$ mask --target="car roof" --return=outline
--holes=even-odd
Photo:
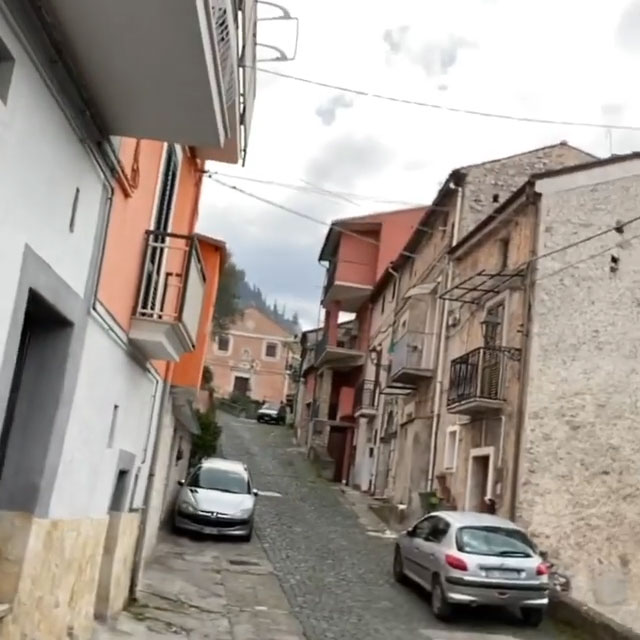
[[[428,515],[438,515],[448,520],[457,527],[468,526],[490,526],[514,529],[521,529],[517,525],[510,521],[495,515],[483,513],[462,511],[441,511],[434,512]]]
[[[222,458],[206,458],[201,461],[199,466],[204,467],[211,467],[243,472],[244,473],[248,473],[247,465],[243,461],[230,460]]]

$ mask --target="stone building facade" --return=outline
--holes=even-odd
[[[628,624],[640,625],[636,604],[640,582],[635,512],[640,500],[635,479],[638,473],[638,439],[634,429],[639,379],[635,345],[638,329],[637,295],[640,273],[639,233],[634,226],[640,194],[640,156],[631,154],[535,175],[451,250],[457,282],[446,294],[454,299],[446,344],[449,378],[441,400],[448,410],[441,425],[436,465],[440,494],[450,493],[457,508],[478,510],[485,495],[495,498],[499,513],[522,524],[570,582],[573,596]],[[483,359],[473,361],[467,356],[481,351]]]

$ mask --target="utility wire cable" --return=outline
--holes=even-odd
[[[338,197],[349,202],[349,198],[364,200],[369,200],[376,203],[399,204],[416,207],[417,206],[428,206],[419,203],[403,200],[399,200],[380,198],[374,196],[364,195],[330,189],[323,187],[309,184],[305,185],[298,185],[286,182],[258,178],[215,171],[205,171],[206,177],[214,177],[219,176],[228,179],[233,179],[271,186],[276,186],[321,195]],[[354,204],[359,204],[351,201]]]
[[[293,75],[260,67],[251,67],[259,72],[310,85],[317,86],[355,95],[408,105],[461,114],[526,123],[604,129],[623,131],[640,131],[640,126],[613,124],[607,124],[583,121],[561,120],[511,115],[450,106],[434,103],[429,103],[361,90]]]
[[[332,224],[305,213],[296,210],[245,190],[239,187],[227,183],[218,179],[214,178],[214,181],[222,186],[240,193],[246,196],[271,206],[325,227],[332,228]],[[377,241],[347,229],[340,228],[341,233],[354,236],[360,240],[373,244],[377,245],[381,244]],[[402,254],[413,258],[417,257],[413,254],[403,251]]]

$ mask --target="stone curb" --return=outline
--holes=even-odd
[[[549,613],[554,620],[568,625],[585,633],[586,637],[601,640],[640,640],[640,633],[634,631],[630,628],[617,622],[611,618],[580,602],[566,594],[552,591],[549,606]]]

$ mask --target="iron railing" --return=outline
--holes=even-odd
[[[372,410],[376,408],[377,392],[375,381],[369,380],[363,380],[356,386],[354,406],[356,413],[360,410]]]
[[[499,347],[480,347],[452,360],[450,367],[450,375],[447,405],[450,407],[469,400],[478,399],[500,401],[504,401],[504,377],[508,352]]]
[[[146,234],[143,263],[134,315],[138,318],[171,323],[182,323],[191,341],[195,345],[199,326],[206,280],[204,266],[195,235],[185,235],[147,230]]]
[[[423,332],[408,331],[394,343],[389,366],[389,373],[392,377],[401,370],[406,369],[418,370],[431,368],[430,359],[428,356],[428,349],[431,345],[433,335]]]
[[[327,272],[327,276],[323,291],[323,298],[325,297],[335,282],[338,260],[334,259],[331,263]]]
[[[316,343],[314,347],[314,362],[318,362],[326,350],[328,343],[328,337],[325,332]]]

